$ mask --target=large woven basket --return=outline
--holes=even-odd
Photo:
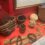
[[[8,19],[6,16],[5,21],[3,18],[2,20],[2,24],[0,24],[0,34],[4,36],[8,36],[10,34],[14,31],[15,25],[16,24],[15,21],[15,17],[11,17],[11,15]]]

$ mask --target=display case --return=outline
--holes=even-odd
[[[44,3],[45,1],[44,2],[40,0],[33,0],[35,1],[31,0],[27,1],[29,0],[0,0],[0,4],[2,4],[4,6],[2,10],[3,12],[7,12],[7,13],[3,13],[5,14],[9,13],[8,14],[8,16],[10,16],[14,17],[12,22],[12,19],[8,21],[10,22],[7,24],[10,24],[5,26],[6,28],[6,30],[11,31],[11,30],[13,26],[14,26],[13,30],[15,31],[12,31],[12,33],[11,34],[6,36],[0,35],[0,45],[33,45],[34,41],[35,42],[42,37],[45,36],[45,25],[41,23],[40,22],[38,18],[38,12],[37,14],[38,10],[38,5]],[[8,27],[12,27],[10,28]],[[3,10],[4,10],[5,11],[3,11]],[[2,13],[1,12],[1,14],[2,14]],[[3,15],[3,16],[4,16],[5,15]],[[31,17],[31,15],[32,15],[32,16]],[[1,16],[0,15],[0,17],[1,17]],[[10,25],[11,26],[9,26],[9,25]],[[2,31],[2,30],[1,29],[1,31]]]

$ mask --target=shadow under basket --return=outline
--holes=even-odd
[[[11,34],[14,30],[16,22],[15,24],[15,17],[4,17],[0,22],[0,35],[7,36]]]

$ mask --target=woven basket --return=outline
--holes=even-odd
[[[16,24],[15,21],[15,17],[11,17],[8,19],[7,17],[8,21],[3,24],[0,25],[0,34],[4,36],[8,36],[10,34],[14,31],[15,25]],[[3,21],[4,23],[4,20]]]

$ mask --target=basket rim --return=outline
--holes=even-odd
[[[5,23],[5,24],[0,26],[0,28],[6,27],[6,25],[7,25],[11,22],[15,21],[15,17],[11,20],[7,21],[7,23]]]

